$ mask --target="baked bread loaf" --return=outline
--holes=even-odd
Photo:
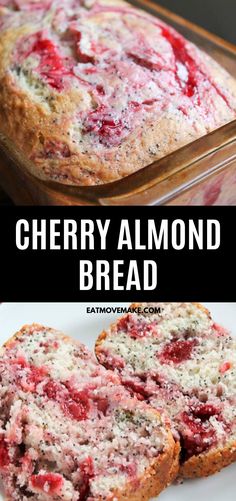
[[[207,55],[159,19],[120,0],[13,0],[0,0],[0,136],[10,154],[24,167],[39,178],[75,185],[94,185],[117,180],[143,167],[236,118],[236,82],[229,74]]]
[[[57,331],[36,324],[24,327],[6,345],[1,351],[0,370],[0,471],[4,484],[7,500],[12,501],[45,500],[84,501],[124,501],[128,499],[132,501],[145,501],[159,493],[176,476],[178,465],[178,450],[165,417],[145,404],[129,397],[129,393],[120,383],[119,377],[99,365],[95,358],[83,345],[64,336]]]
[[[173,433],[181,446],[181,464],[180,475],[186,477],[207,476],[236,460],[236,342],[225,329],[214,323],[209,312],[201,305],[194,303],[158,303],[153,306],[161,307],[161,313],[153,314],[145,313],[145,310],[154,305],[146,304],[140,305],[141,314],[129,314],[119,319],[107,332],[103,332],[96,345],[96,352],[99,362],[120,374],[124,385],[141,400],[150,403],[154,408],[167,410],[172,421]]]

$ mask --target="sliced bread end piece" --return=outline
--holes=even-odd
[[[34,324],[29,326],[25,326],[1,348],[0,372],[0,472],[5,488],[6,498],[12,501],[96,501],[147,501],[150,497],[158,495],[173,479],[177,475],[179,450],[173,439],[168,420],[145,403],[130,397],[129,393],[120,383],[120,377],[100,365],[92,354],[81,344],[53,329]]]
[[[134,313],[123,316],[98,338],[95,349],[99,362],[119,375],[125,387],[134,395],[158,409],[168,411],[172,424],[173,434],[181,445],[180,477],[196,477],[207,476],[216,472],[236,460],[236,340],[223,328],[213,321],[209,312],[204,306],[198,303],[137,303],[130,307],[141,309],[141,313]],[[154,307],[161,310],[159,314],[151,313]]]

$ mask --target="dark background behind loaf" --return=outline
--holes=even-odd
[[[157,3],[198,24],[216,34],[236,44],[236,0],[157,0]]]

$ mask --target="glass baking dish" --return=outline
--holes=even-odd
[[[39,205],[204,205],[236,205],[236,120],[223,127],[203,137],[131,175],[121,180],[103,185],[90,187],[67,186],[54,182],[41,181],[34,177],[22,166],[12,159],[2,145],[0,156],[0,183],[16,204]],[[186,37],[192,41],[212,56],[236,78],[236,46],[226,42],[152,2],[148,0],[132,0],[131,3],[152,13],[173,26]]]

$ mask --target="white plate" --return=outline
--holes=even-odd
[[[112,322],[118,316],[113,314],[87,314],[87,307],[108,306],[124,306],[129,304],[127,303],[26,303],[4,303],[0,305],[0,344],[4,342],[21,327],[25,324],[34,322],[57,328],[85,343],[88,347],[92,349],[98,334]],[[216,501],[236,501],[236,495],[235,479],[236,471],[236,465],[232,465],[224,470],[220,473],[207,479],[202,479],[191,481],[186,481],[183,485],[173,486],[169,488],[159,496],[158,501],[200,501],[207,498]],[[223,325],[236,335],[236,303],[205,303],[212,313],[215,320]],[[4,500],[3,496],[0,492],[0,501]]]

